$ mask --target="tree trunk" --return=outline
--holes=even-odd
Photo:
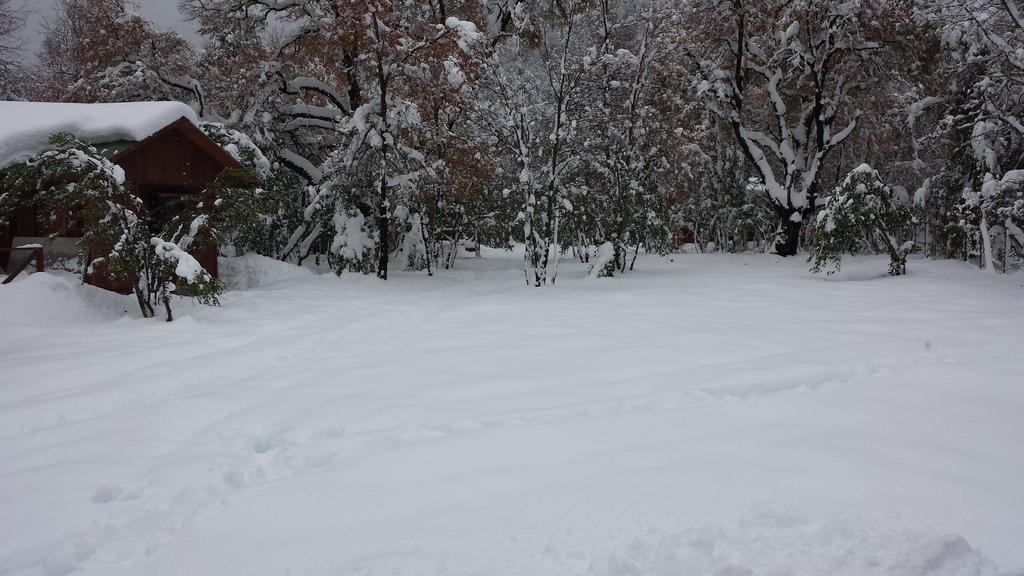
[[[779,215],[781,219],[777,234],[775,246],[775,253],[783,257],[794,256],[798,253],[801,229],[803,223],[801,218],[798,219],[800,212],[789,210],[780,210]]]
[[[996,271],[993,259],[992,247],[990,231],[985,214],[982,212],[981,224],[980,231],[981,235],[983,255],[980,259],[984,269],[989,272],[995,273]]]
[[[155,314],[153,309],[143,292],[142,288],[136,280],[136,284],[134,290],[143,318],[152,318]]]
[[[390,231],[390,219],[388,214],[389,210],[388,204],[386,198],[382,198],[379,202],[378,207],[378,230],[380,235],[377,276],[383,280],[387,280],[388,276],[388,272],[390,245],[389,241]],[[382,180],[382,197],[385,189],[385,184]]]

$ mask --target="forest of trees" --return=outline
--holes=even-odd
[[[20,54],[16,35],[26,16],[16,0],[0,0],[0,98],[76,102],[182,100],[215,130],[245,134],[258,148],[251,157],[268,159],[259,196],[244,206],[248,218],[230,232],[233,253],[253,252],[300,263],[312,257],[336,269],[387,276],[388,269],[427,270],[453,266],[453,242],[471,236],[490,246],[525,245],[525,280],[536,287],[556,283],[559,257],[593,259],[599,247],[614,255],[601,261],[604,276],[627,272],[640,252],[668,252],[687,242],[704,251],[769,251],[790,257],[814,246],[818,236],[844,234],[821,245],[882,252],[905,258],[910,250],[932,257],[965,259],[996,272],[1020,266],[1024,254],[1024,17],[1018,0],[181,0],[180,11],[202,34],[198,46],[141,18],[127,0],[58,0],[38,55]],[[868,210],[845,216],[841,210],[862,198],[877,198]],[[840,190],[848,200],[822,210]],[[850,222],[861,228],[837,231],[834,222]],[[847,186],[870,177],[857,194]]]

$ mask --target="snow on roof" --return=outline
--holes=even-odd
[[[197,124],[198,119],[193,109],[181,102],[144,102],[88,104],[0,101],[0,169],[24,160],[49,148],[49,136],[57,132],[69,132],[84,141],[96,144],[121,140],[140,141],[183,117]]]

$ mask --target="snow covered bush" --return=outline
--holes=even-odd
[[[149,217],[141,200],[125,189],[125,172],[99,153],[96,149],[68,134],[54,134],[50,140],[52,148],[10,168],[6,174],[4,194],[0,195],[0,220],[22,206],[34,207],[37,214],[56,221],[60,217],[82,223],[81,272],[84,282],[103,267],[113,280],[131,283],[143,316],[149,318],[154,316],[154,305],[164,304],[168,322],[172,319],[170,304],[172,293],[188,295],[205,304],[216,305],[221,286],[184,250],[198,238],[208,238],[209,216],[187,212],[163,225]],[[161,238],[172,238],[174,242],[167,243]],[[183,287],[176,285],[183,280]]]
[[[408,217],[409,222],[408,229],[404,236],[402,251],[405,266],[405,270],[412,271],[416,271],[429,270],[430,260],[428,254],[423,227],[423,219],[420,213],[415,213]]]
[[[219,145],[243,166],[244,170],[225,170],[207,189],[207,196],[215,200],[209,211],[211,215],[210,230],[224,256],[237,256],[250,252],[277,258],[282,256],[292,231],[303,222],[303,183],[298,175],[277,163],[271,162],[259,147],[248,136],[221,123],[205,122],[199,124],[204,133]]]
[[[359,208],[352,208],[344,209],[339,205],[333,219],[335,233],[330,247],[329,256],[332,266],[339,274],[344,270],[359,272],[367,274],[374,272],[376,262],[374,256],[378,244],[376,232],[370,228],[368,218]]]
[[[598,247],[594,262],[590,265],[589,277],[595,278],[604,277],[613,277],[618,267],[615,258],[615,247],[612,242],[606,242]]]
[[[1001,264],[1001,268],[1005,272],[1009,261],[1014,258],[1019,261],[1024,254],[1024,189],[1024,170],[1011,170],[998,179],[987,173],[979,193],[972,199],[976,205],[976,211],[980,216],[980,232],[982,236],[983,261],[987,269],[994,270],[997,258]]]
[[[717,251],[740,252],[751,250],[763,252],[773,239],[777,221],[762,184],[757,178],[742,179],[742,175],[721,172],[739,170],[735,167],[715,170],[702,169],[694,181],[694,190],[675,205],[673,218],[678,228],[685,230],[692,234],[694,243],[705,253],[713,246]],[[729,166],[729,161],[718,161],[718,166]],[[737,164],[741,160],[737,157],[730,160]]]
[[[816,273],[830,265],[834,268],[827,273],[832,274],[840,269],[842,254],[884,250],[890,257],[889,274],[893,276],[906,274],[906,260],[913,247],[913,242],[899,243],[898,236],[901,231],[911,225],[913,219],[910,209],[898,202],[892,191],[881,179],[877,171],[863,163],[853,170],[829,198],[825,207],[817,216],[812,271]]]
[[[144,269],[147,273],[150,283],[149,294],[156,300],[163,304],[165,308],[167,322],[173,319],[170,303],[172,294],[182,294],[190,296],[200,303],[208,305],[219,305],[218,297],[221,292],[221,287],[193,256],[174,243],[165,241],[157,236],[150,239],[153,250],[146,254]],[[153,255],[151,260],[149,254]]]

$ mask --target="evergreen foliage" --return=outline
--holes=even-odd
[[[824,269],[831,268],[827,273],[832,274],[840,269],[842,255],[882,250],[890,256],[889,275],[898,276],[906,273],[906,260],[914,245],[912,241],[900,242],[898,238],[914,222],[911,210],[896,199],[891,188],[882,181],[877,171],[865,164],[855,168],[829,198],[823,210],[818,213],[815,228],[816,239],[812,256],[812,271],[817,273]]]

